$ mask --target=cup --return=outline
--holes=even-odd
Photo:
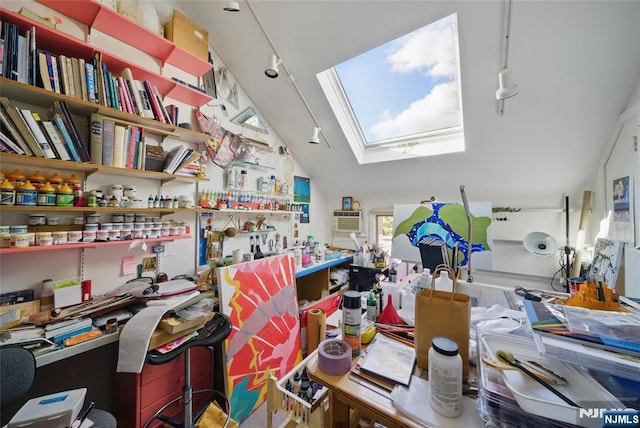
[[[254,256],[253,255],[252,253],[244,253],[243,255],[243,259],[245,262],[252,261]]]
[[[233,259],[233,264],[241,263],[243,260],[243,255],[241,250],[239,249],[234,249],[233,252],[232,261]]]

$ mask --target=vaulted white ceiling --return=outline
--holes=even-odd
[[[256,0],[249,3],[333,146],[307,144],[314,123],[286,75],[273,80],[264,77],[264,67],[272,50],[245,0],[240,2],[240,13],[223,12],[223,2],[181,0],[177,1],[191,19],[208,30],[210,44],[313,181],[338,208],[340,195],[353,195],[357,200],[407,204],[436,195],[441,199],[458,199],[458,185],[465,184],[471,200],[487,200],[499,205],[535,207],[562,206],[562,195],[580,196],[592,180],[619,114],[626,108],[640,80],[640,1],[513,1],[509,61],[521,93],[506,101],[505,114],[497,115],[495,93],[501,62],[504,1],[388,1],[376,0],[341,1],[321,0],[279,1]],[[358,165],[316,80],[316,74],[342,61],[454,12],[458,14],[466,151],[462,153],[369,165]]]

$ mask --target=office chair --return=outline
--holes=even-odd
[[[8,406],[18,402],[26,397],[32,386],[36,375],[36,363],[35,358],[29,350],[16,346],[9,346],[0,348],[0,407],[3,409]],[[94,427],[99,428],[116,428],[117,424],[114,416],[104,410],[92,409],[87,418],[94,422]]]
[[[184,353],[184,372],[185,380],[182,395],[172,400],[157,411],[146,423],[144,427],[148,427],[153,421],[157,419],[175,428],[191,428],[204,412],[212,400],[208,402],[193,415],[192,400],[194,394],[209,392],[214,396],[220,397],[224,402],[227,416],[224,427],[228,425],[230,418],[230,404],[226,396],[221,392],[211,389],[205,389],[194,391],[191,384],[190,349],[197,346],[215,347],[221,345],[231,332],[231,321],[227,316],[221,313],[215,313],[214,317],[201,328],[195,338],[190,339],[178,347],[166,353],[162,353],[156,350],[152,350],[147,353],[146,360],[147,364],[158,365],[168,363]],[[181,400],[182,402],[182,421],[162,414],[168,407]]]

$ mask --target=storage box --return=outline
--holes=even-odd
[[[86,388],[80,388],[39,397],[31,399],[24,404],[12,419],[8,422],[8,428],[26,427],[31,426],[41,428],[54,428],[71,426],[74,420],[78,415],[82,408],[87,390]]]
[[[288,418],[282,426],[293,426],[294,423],[299,427],[322,428],[326,426],[326,415],[329,410],[329,405],[328,388],[320,385],[310,402],[304,399],[287,388],[287,384],[292,385],[295,374],[301,375],[303,370],[310,359],[317,357],[317,350],[311,353],[300,363],[288,373],[279,379],[270,374],[268,381],[268,411],[272,413],[283,412]]]
[[[75,279],[69,280],[59,281],[55,283],[53,287],[54,291],[54,304],[55,308],[59,308],[77,304],[82,302],[82,289],[80,281]]]
[[[182,48],[205,60],[208,60],[208,32],[194,23],[175,9],[174,9],[172,17],[164,26],[164,33],[166,38]]]

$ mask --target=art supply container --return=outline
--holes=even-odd
[[[29,219],[29,225],[34,226],[38,226],[45,225],[46,221],[46,215],[44,214],[30,214]]]
[[[52,232],[36,232],[36,245],[39,246],[48,246],[53,245],[53,241]]]
[[[0,183],[0,205],[15,205],[15,198],[16,194],[14,185],[6,178]]]
[[[45,181],[45,177],[39,172],[41,171],[34,171],[28,178],[28,179],[36,189],[37,190],[43,185]]]
[[[78,230],[73,230],[68,232],[68,242],[71,243],[78,243],[82,241],[83,236],[82,231]]]
[[[361,297],[359,292],[352,290],[347,290],[343,296],[343,306],[342,310],[343,314],[342,324],[343,334],[343,340],[351,346],[352,350],[352,356],[355,357],[360,355],[360,334],[361,310]]]
[[[83,231],[82,232],[82,241],[85,242],[94,242],[96,239],[96,234],[97,236],[96,230],[85,230]]]
[[[57,190],[61,187],[64,182],[64,180],[58,173],[54,173],[46,180]]]
[[[53,240],[53,244],[55,245],[64,244],[68,243],[68,232],[66,231],[54,231],[53,233],[52,231]]]
[[[428,353],[428,376],[430,387],[430,405],[437,412],[447,417],[456,417],[460,415],[462,410],[462,381],[463,383],[462,359],[458,351],[458,346],[456,342],[450,339],[443,337],[434,337],[432,341],[432,345]]]
[[[74,199],[73,189],[64,182],[58,189],[56,193],[56,205],[62,207],[73,207],[73,203]]]
[[[27,181],[19,186],[16,192],[16,198],[15,205],[26,206],[37,206],[37,192],[35,187],[28,181]]]

